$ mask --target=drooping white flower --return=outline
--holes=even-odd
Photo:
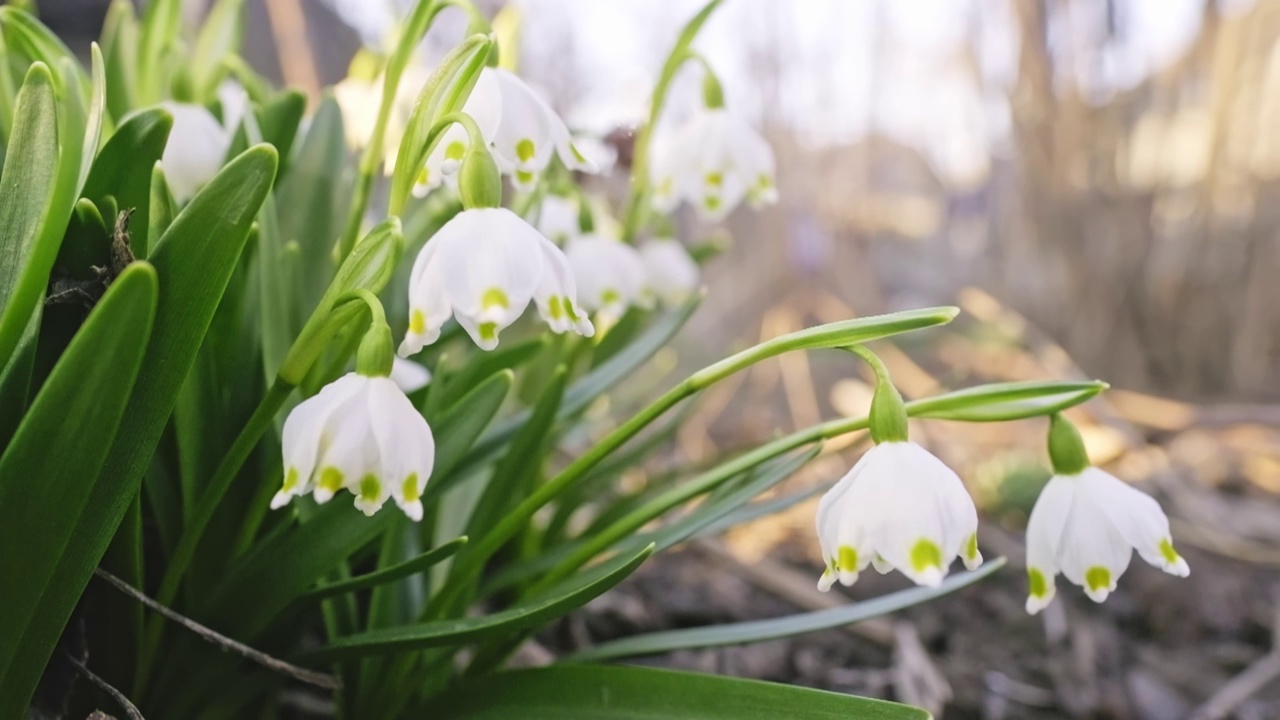
[[[762,136],[741,118],[722,108],[700,110],[676,130],[654,140],[650,174],[652,189],[651,201],[658,212],[670,212],[681,198],[695,205],[704,216],[713,220],[723,219],[745,198],[754,206],[775,202],[777,198],[775,183],[775,162],[772,150]]]
[[[554,332],[574,331],[588,337],[594,332],[586,313],[579,311],[577,286],[564,253],[522,219],[506,208],[478,208],[461,211],[442,227],[425,245],[413,265],[409,289],[410,324],[398,353],[406,358],[437,339],[447,318],[454,316],[481,349],[490,350],[497,346],[499,333],[519,318],[531,300],[537,304],[539,313]]]
[[[700,271],[697,263],[693,260],[680,242],[671,238],[655,238],[644,243],[638,248],[645,270],[645,293],[665,303],[672,304],[681,303],[697,290],[700,280]]]
[[[391,372],[389,376],[394,383],[406,394],[416,392],[430,383],[432,375],[429,369],[415,362],[397,357],[393,361]]]
[[[983,562],[976,543],[977,516],[974,504],[957,475],[932,454],[914,442],[882,442],[874,447],[821,499],[816,520],[818,537],[826,567],[817,585],[820,590],[827,591],[836,581],[851,586],[869,563],[882,573],[895,568],[920,585],[935,586],[942,582],[955,558],[959,555],[967,568],[973,569]]]
[[[1173,547],[1167,517],[1154,499],[1106,472],[1089,466],[1077,475],[1055,475],[1044,488],[1031,513],[1027,529],[1027,561],[1029,588],[1026,610],[1034,615],[1051,603],[1056,593],[1055,580],[1058,573],[1064,574],[1070,582],[1081,586],[1090,599],[1101,603],[1116,587],[1117,581],[1127,568],[1134,549],[1147,562],[1173,575],[1187,577],[1189,566]]]
[[[161,161],[167,183],[177,200],[184,201],[189,199],[218,172],[226,158],[231,142],[231,135],[205,107],[193,104],[168,102],[161,105],[173,116],[173,125],[164,150]]]
[[[566,251],[573,274],[576,279],[582,307],[591,312],[598,312],[607,317],[617,319],[632,305],[648,305],[648,300],[644,294],[646,280],[644,263],[638,251],[632,246],[619,240],[598,235],[583,235],[570,241]]]
[[[577,149],[564,122],[546,102],[515,74],[501,68],[485,68],[477,83],[477,89],[484,83],[495,83],[501,99],[501,122],[491,140],[501,168],[510,175],[517,188],[527,190],[533,186],[539,175],[549,164],[553,154],[557,154],[569,169],[596,172],[596,166]]]
[[[391,497],[410,519],[421,520],[423,510],[420,498],[433,467],[435,453],[433,436],[429,425],[390,378],[349,373],[323,388],[319,393],[296,406],[285,421],[282,440],[285,478],[281,489],[272,499],[271,508],[280,508],[293,497],[311,492],[318,503],[328,502],[340,489],[347,488],[355,497],[355,506],[367,515],[372,515]]]
[[[571,198],[552,194],[548,194],[541,202],[536,225],[537,229],[546,237],[563,246],[572,238],[581,234],[579,215],[580,209],[577,201]]]

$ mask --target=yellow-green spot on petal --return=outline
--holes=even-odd
[[[588,162],[584,155],[582,154],[576,146],[571,143],[570,146],[570,150],[573,157],[577,162],[585,164]]]
[[[410,317],[409,331],[414,334],[423,334],[426,329],[425,314],[420,310],[413,310]]]
[[[516,146],[516,150],[517,158],[522,162],[528,162],[533,159],[535,152],[535,146],[532,140],[526,138],[520,140]]]
[[[760,174],[757,179],[757,188],[761,190],[767,190],[773,186],[772,178],[766,174]]]
[[[282,489],[283,492],[288,492],[296,488],[299,482],[299,471],[294,467],[290,467],[283,482]]]
[[[420,493],[418,487],[418,477],[417,473],[412,473],[403,481],[402,488],[402,494],[404,501],[410,503],[416,501],[420,498]]]
[[[705,175],[705,182],[708,187],[721,187],[724,182],[724,177],[722,173],[718,172],[710,172]]]
[[[372,474],[367,474],[361,478],[359,485],[359,491],[361,499],[367,502],[376,502],[381,491],[380,482],[376,476]]]
[[[523,170],[517,170],[515,174],[518,181],[522,184],[529,184],[533,182],[536,176],[532,172]]]
[[[621,297],[617,290],[610,288],[602,291],[601,296],[601,301],[603,305],[611,305],[620,301]]]
[[[1028,572],[1029,594],[1033,597],[1042,599],[1048,594],[1048,584],[1042,571],[1036,568],[1029,568]]]
[[[565,313],[563,305],[560,296],[552,295],[548,303],[548,313],[552,319],[558,320],[564,317]]]
[[[508,297],[504,291],[498,288],[490,288],[483,293],[481,300],[481,305],[482,309],[488,309],[496,307],[505,309],[509,307],[509,301]]]
[[[721,199],[717,196],[709,195],[704,198],[704,205],[707,210],[713,211],[718,209],[721,204]]]
[[[463,142],[456,140],[448,145],[445,150],[445,158],[451,160],[461,160],[465,153],[466,147]]]
[[[430,176],[428,168],[424,166],[419,173],[416,180],[416,184],[425,186],[429,184],[430,180]]]
[[[942,555],[940,547],[932,541],[927,539],[920,539],[912,548],[910,552],[910,559],[913,569],[917,572],[922,572],[929,568],[942,568]]]
[[[495,340],[497,337],[497,324],[492,322],[484,322],[479,324],[477,329],[481,339],[486,341]]]
[[[1111,574],[1108,568],[1100,566],[1091,566],[1086,572],[1085,577],[1086,585],[1089,590],[1109,589],[1111,585]]]
[[[660,196],[667,196],[672,194],[674,190],[674,178],[669,176],[662,179],[657,185],[655,192]]]
[[[838,548],[837,566],[840,571],[849,572],[856,572],[858,567],[858,554],[856,549],[850,546],[844,545]]]
[[[344,479],[342,474],[337,468],[329,467],[323,470],[317,485],[321,488],[331,493],[335,493],[342,488]]]
[[[965,545],[964,551],[966,559],[975,559],[978,555],[978,547],[976,533],[971,535],[970,535]]]
[[[1159,545],[1159,551],[1167,563],[1172,564],[1177,563],[1181,556],[1176,552],[1169,538],[1163,538]]]
[[[563,298],[563,302],[566,314],[570,318],[575,319],[579,316],[572,300],[566,296]]]

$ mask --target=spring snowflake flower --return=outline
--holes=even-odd
[[[741,118],[722,108],[701,110],[673,132],[655,139],[651,166],[652,202],[655,209],[664,213],[672,211],[682,199],[696,206],[704,217],[718,221],[726,216],[745,198],[754,208],[777,201],[774,154],[764,138]]]
[[[669,304],[680,304],[697,290],[700,282],[700,271],[697,264],[677,240],[670,238],[655,238],[641,245],[638,249],[644,268],[646,295]]]
[[[397,357],[393,359],[392,371],[389,376],[396,385],[407,395],[425,387],[430,383],[432,376],[431,372],[425,367],[415,362]]]
[[[817,516],[817,532],[826,567],[817,585],[820,590],[827,591],[838,580],[844,586],[851,586],[869,563],[882,573],[897,569],[919,585],[938,586],[958,555],[968,569],[976,568],[983,561],[976,542],[977,515],[974,504],[957,475],[927,450],[912,441],[882,442],[871,449],[821,500]]]
[[[540,314],[554,332],[574,331],[588,337],[594,332],[588,317],[578,310],[578,294],[574,276],[563,252],[510,210],[492,207],[463,210],[442,227],[422,249],[413,266],[409,288],[410,324],[398,353],[405,358],[438,339],[442,326],[451,316],[457,319],[479,347],[489,351],[497,346],[499,333],[521,315],[532,299],[537,305]]]
[[[546,102],[515,74],[503,69],[485,68],[476,85],[478,90],[482,84],[494,84],[500,97],[501,120],[491,141],[503,171],[511,176],[516,188],[523,190],[531,189],[538,177],[550,163],[553,153],[570,169],[596,173],[597,168],[574,144],[568,129],[564,122]]]
[[[393,381],[386,377],[372,377],[352,372],[323,388],[318,394],[300,403],[287,417],[283,430],[284,483],[271,502],[272,509],[285,506],[293,497],[311,492],[318,503],[325,503],[344,487],[355,496],[355,506],[367,515],[375,514],[390,497],[414,522],[422,519],[423,509],[420,498],[433,467],[435,451],[431,428]]]
[[[559,245],[565,245],[572,238],[581,234],[579,218],[579,203],[574,199],[553,194],[549,194],[541,201],[536,227],[543,235]]]
[[[644,262],[635,247],[619,240],[598,235],[584,235],[572,240],[566,249],[566,254],[577,282],[583,308],[590,312],[599,312],[602,316],[614,319],[621,317],[630,305],[648,305],[644,292],[646,283]]]
[[[1034,615],[1051,603],[1055,595],[1055,578],[1060,571],[1071,582],[1082,587],[1091,600],[1102,602],[1116,587],[1116,582],[1128,567],[1134,548],[1145,561],[1179,578],[1189,576],[1189,566],[1173,547],[1167,517],[1154,499],[1098,468],[1088,467],[1077,474],[1057,474],[1049,481],[1034,506],[1027,526],[1027,560],[1029,587],[1026,610]]]
[[[161,161],[166,180],[177,201],[185,201],[194,196],[199,189],[216,175],[226,158],[231,142],[231,134],[207,109],[200,105],[168,102],[162,105],[173,116],[173,125]]]

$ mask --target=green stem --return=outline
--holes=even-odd
[[[845,348],[865,361],[871,366],[876,377],[876,385],[871,405],[870,428],[873,439],[876,443],[889,442],[905,442],[908,438],[908,430],[907,415],[901,395],[892,383],[888,370],[879,357],[864,347],[856,345]]]
[[[723,0],[711,0],[685,27],[668,57],[653,92],[648,120],[637,133],[633,154],[631,181],[631,190],[624,222],[623,241],[633,242],[647,212],[647,200],[649,192],[649,148],[653,129],[661,115],[671,83],[680,67],[693,56],[688,52],[688,48],[705,22]]]
[[[199,541],[231,483],[264,433],[271,427],[275,415],[284,404],[294,387],[278,378],[271,386],[219,465],[194,509],[169,562],[155,598],[162,605],[171,605],[185,573],[194,557]],[[136,696],[140,697],[145,689],[158,650],[163,629],[163,617],[153,614],[148,624],[140,657]]]

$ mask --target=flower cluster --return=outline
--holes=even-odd
[[[683,200],[697,208],[702,215],[712,220],[722,220],[745,199],[755,208],[776,202],[775,159],[767,142],[739,116],[720,107],[700,110],[674,131],[655,137],[653,160],[651,167],[652,203],[656,211],[670,213]]]
[[[905,410],[877,360],[878,383],[872,409],[872,432],[877,444],[825,495],[819,505],[815,524],[825,566],[817,587],[826,592],[837,582],[851,586],[869,563],[881,573],[896,569],[920,585],[938,586],[958,556],[969,570],[982,564],[977,538],[977,516],[974,504],[957,475],[928,451],[906,439]],[[1156,501],[1104,471],[1088,466],[1082,442],[1072,425],[1056,414],[1051,420],[1050,451],[1056,472],[1037,500],[1027,527],[1028,613],[1036,614],[1055,597],[1054,579],[1060,572],[1098,603],[1106,599],[1125,570],[1135,549],[1144,560],[1176,576],[1187,577],[1190,568],[1173,548],[1168,521]],[[880,427],[887,422],[892,426],[888,433]]]

